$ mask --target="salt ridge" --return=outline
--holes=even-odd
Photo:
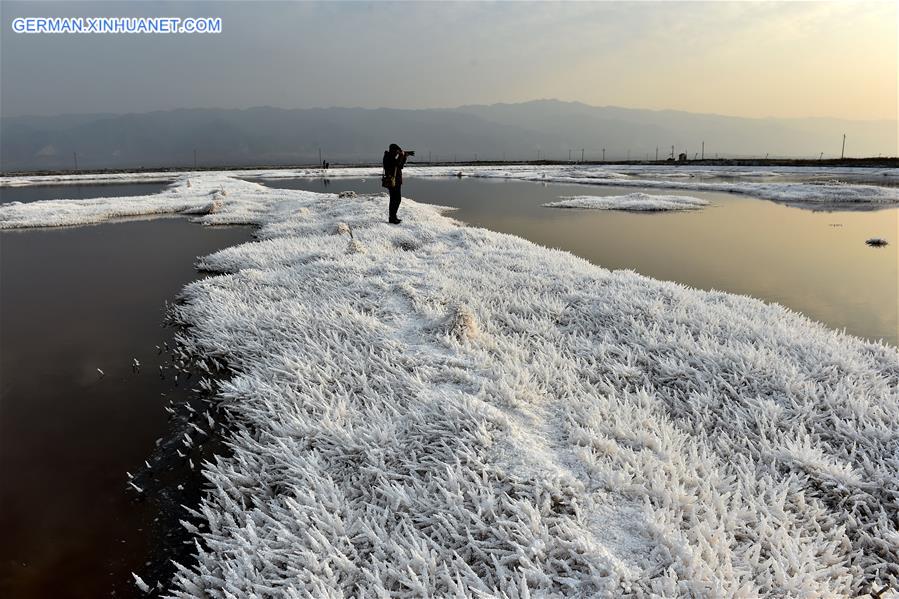
[[[681,196],[639,193],[615,196],[563,196],[561,200],[543,204],[543,207],[575,209],[615,210],[645,212],[695,210],[705,208],[710,203],[705,200],[688,196]]]

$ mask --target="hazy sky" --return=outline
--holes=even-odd
[[[897,118],[897,6],[895,2],[636,2],[557,3],[155,2],[2,2],[0,110],[4,116],[74,112],[140,112],[160,109],[206,107],[241,108],[263,105],[283,107],[342,106],[421,108],[553,98],[636,108],[673,109],[744,116],[831,116],[858,119]],[[11,19],[21,16],[214,16],[223,18],[223,33],[203,35],[16,34],[11,31]]]

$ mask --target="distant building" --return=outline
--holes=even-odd
[[[687,154],[682,152],[678,156],[678,162],[686,162],[687,160]]]

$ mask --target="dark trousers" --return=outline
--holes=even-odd
[[[397,212],[401,202],[401,186],[398,185],[392,188],[389,188],[389,219],[394,221],[397,217]]]

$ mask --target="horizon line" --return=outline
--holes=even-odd
[[[215,106],[183,107],[120,112],[70,112],[51,114],[0,115],[0,119],[39,118],[53,118],[71,116],[122,116],[184,111],[218,110],[223,111],[247,111],[261,109],[269,109],[285,111],[320,110],[362,110],[371,111],[384,110],[407,111],[449,111],[480,107],[511,106],[540,103],[576,104],[595,109],[615,109],[639,112],[666,113],[675,113],[749,120],[823,120],[842,121],[854,123],[899,122],[899,118],[886,118],[854,119],[832,116],[749,116],[726,114],[711,112],[695,112],[686,110],[665,108],[638,108],[616,105],[595,105],[577,100],[563,100],[556,98],[538,98],[515,102],[473,103],[447,107],[435,107],[401,108],[386,106],[369,107],[332,105],[328,106],[286,107],[267,104],[250,106],[244,108]]]

